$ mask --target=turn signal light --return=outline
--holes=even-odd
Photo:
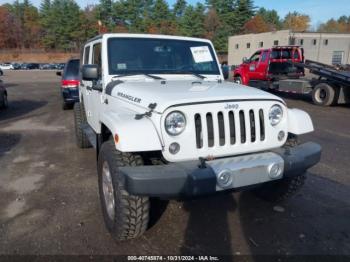
[[[115,134],[114,139],[115,143],[118,144],[119,142],[119,138],[118,134]]]

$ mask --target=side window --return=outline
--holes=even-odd
[[[100,44],[95,44],[93,47],[93,51],[92,64],[94,64],[98,65],[99,71],[101,76],[102,68],[102,58],[101,54],[102,56],[101,49],[101,44],[99,43]]]
[[[266,51],[264,51],[262,55],[261,63],[262,62],[266,62],[268,56],[268,52]]]
[[[90,50],[90,46],[88,46],[85,48],[84,55],[84,59],[83,63],[84,65],[89,64],[89,58]]]
[[[256,52],[250,59],[250,62],[258,62],[260,58],[261,52],[260,51]]]

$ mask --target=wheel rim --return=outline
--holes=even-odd
[[[316,93],[315,99],[316,97],[317,102],[322,103],[324,102],[327,97],[327,93],[325,89],[321,88],[317,90]]]
[[[241,84],[241,79],[240,78],[236,78],[234,82],[238,84]]]
[[[113,186],[112,179],[108,163],[104,161],[102,172],[102,185],[104,198],[106,209],[108,215],[111,220],[114,220],[115,212],[115,207],[114,190]]]

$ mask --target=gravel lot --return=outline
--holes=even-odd
[[[311,170],[305,187],[296,197],[282,205],[283,212],[276,212],[274,206],[258,199],[248,192],[217,196],[184,203],[171,201],[157,223],[140,239],[116,244],[105,230],[100,210],[98,194],[95,155],[93,149],[81,150],[74,145],[73,111],[62,111],[59,90],[59,81],[54,72],[6,72],[4,79],[8,88],[10,108],[0,113],[0,254],[67,255],[116,255],[120,254],[131,255],[186,255],[190,254],[211,255],[248,254],[254,256],[263,254],[274,255],[350,255],[350,179],[349,175],[350,159],[350,107],[343,106],[328,108],[317,107],[311,104],[310,99],[300,97],[286,98],[289,107],[296,107],[307,111],[313,118],[316,132],[303,138],[320,143],[324,150],[321,162]]]

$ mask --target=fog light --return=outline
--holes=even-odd
[[[278,139],[280,142],[284,140],[286,135],[284,131],[280,131],[278,135]]]
[[[180,145],[177,143],[172,143],[169,148],[170,153],[174,155],[178,153],[180,150]]]
[[[280,165],[278,164],[271,164],[269,167],[269,175],[271,179],[275,179],[280,177],[282,175],[282,171],[283,171]]]
[[[231,186],[233,182],[232,174],[231,171],[227,170],[223,170],[225,171],[220,172],[218,176],[217,177],[217,181],[218,185],[222,188],[226,188]]]

